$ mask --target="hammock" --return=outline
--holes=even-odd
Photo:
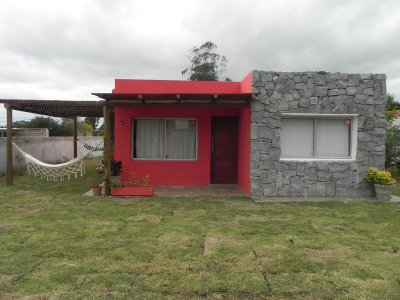
[[[96,146],[93,146],[84,142],[80,141],[81,140],[77,139],[83,146],[85,148],[88,150],[97,151],[104,151],[104,147],[99,147],[100,144]]]
[[[41,179],[46,178],[48,182],[49,180],[56,181],[59,179],[64,182],[66,177],[69,181],[72,174],[76,179],[80,174],[81,178],[85,173],[85,169],[84,158],[95,150],[102,142],[100,142],[97,146],[85,153],[67,162],[60,164],[51,164],[45,163],[37,159],[24,151],[18,146],[13,142],[13,144],[18,151],[22,154],[26,161],[28,173],[36,176],[40,175]]]

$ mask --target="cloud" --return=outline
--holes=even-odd
[[[217,44],[219,52],[228,58],[227,76],[238,81],[253,69],[288,71],[322,70],[355,73],[386,73],[388,77],[388,91],[400,97],[400,16],[400,2],[393,0],[378,1],[374,0],[356,1],[333,0],[329,1],[314,0],[258,1],[245,0],[220,1],[202,0],[138,1],[122,0],[116,1],[96,0],[46,1],[45,0],[29,1],[1,0],[0,5],[0,66],[0,98],[95,99],[90,93],[111,91],[115,78],[140,78],[181,79],[180,71],[186,67],[190,48],[209,40]],[[0,109],[0,120],[4,120],[4,111]]]

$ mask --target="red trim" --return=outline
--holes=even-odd
[[[240,82],[203,81],[166,80],[153,80],[131,79],[115,79],[115,87],[113,91],[114,94],[190,94],[243,94],[252,92],[251,84],[252,80],[252,73],[250,73]]]
[[[116,196],[152,196],[154,193],[154,188],[152,187],[112,187],[111,191],[111,195]]]

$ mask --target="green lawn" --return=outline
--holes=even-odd
[[[27,176],[17,177],[13,187],[4,186],[5,177],[0,178],[0,298],[16,298],[25,297],[34,299],[73,298],[117,298],[158,299],[162,298],[259,299],[305,298],[312,299],[400,299],[400,204],[371,202],[285,203],[254,204],[248,198],[163,198],[123,199],[81,196],[94,181],[94,161],[89,161],[89,177],[66,183],[51,183]]]

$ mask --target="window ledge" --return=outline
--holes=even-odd
[[[286,162],[284,161],[306,162],[353,162],[356,160],[352,158],[280,158],[280,161]]]

